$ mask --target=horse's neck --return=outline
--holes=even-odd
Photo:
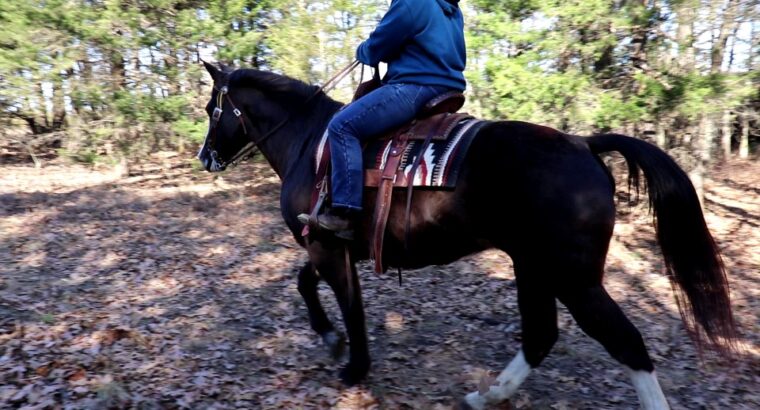
[[[317,110],[317,114],[309,113],[293,116],[283,128],[269,138],[260,148],[272,168],[283,181],[291,175],[301,175],[300,169],[304,167],[311,167],[317,147],[324,133],[331,118],[341,105],[336,105],[334,110]],[[315,118],[321,111],[324,118]]]

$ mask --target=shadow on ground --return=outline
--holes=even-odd
[[[295,275],[306,254],[295,246],[278,215],[278,179],[261,164],[247,165],[221,177],[201,173],[177,160],[169,166],[143,170],[128,178],[81,184],[45,185],[50,170],[37,174],[15,168],[6,168],[3,179],[17,172],[14,188],[0,194],[0,393],[1,407],[134,408],[449,408],[489,370],[499,371],[520,347],[520,326],[510,260],[493,251],[449,265],[406,273],[402,288],[393,276],[377,276],[365,265],[361,271],[374,364],[366,387],[344,389],[335,377],[340,364],[330,360],[309,327],[304,305],[297,293]],[[755,408],[760,405],[758,394],[758,260],[749,252],[757,247],[758,199],[742,202],[745,182],[716,182],[707,202],[721,225],[717,231],[731,237],[721,241],[731,273],[737,315],[743,332],[744,356],[732,364],[708,357],[701,363],[681,324],[645,209],[621,215],[607,266],[607,287],[641,331],[658,366],[661,382],[674,408]],[[595,342],[583,335],[562,307],[560,340],[545,364],[531,376],[512,402],[515,408],[637,408],[637,400],[623,370]],[[331,293],[323,286],[320,292],[327,311],[340,323]]]

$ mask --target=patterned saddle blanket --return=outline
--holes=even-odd
[[[397,175],[394,187],[407,187],[416,161],[418,162],[412,185],[416,187],[455,188],[460,169],[472,140],[484,122],[464,114],[441,114],[421,120],[379,139],[373,140],[363,148],[363,162],[365,169],[365,187],[378,187],[382,178],[382,173],[388,163],[395,146],[394,141],[399,137],[406,138],[407,142],[399,156]],[[321,165],[325,167],[329,164],[329,153],[327,135],[325,132],[318,147],[315,160],[315,172],[319,173]],[[429,143],[425,141],[429,135],[431,137]]]

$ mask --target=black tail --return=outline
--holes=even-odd
[[[730,355],[735,349],[736,329],[732,313],[726,272],[717,246],[707,227],[696,192],[686,173],[664,152],[655,146],[644,141],[622,135],[609,134],[589,137],[587,141],[594,154],[616,151],[623,155],[629,165],[629,184],[637,189],[640,185],[639,170],[643,171],[648,188],[650,208],[654,210],[654,220],[658,238],[682,318],[700,349],[704,343],[703,334],[707,336],[709,346],[724,354]]]

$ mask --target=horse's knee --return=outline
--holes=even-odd
[[[300,270],[298,277],[298,289],[306,305],[310,323],[313,330],[324,337],[327,333],[332,332],[334,328],[327,316],[319,300],[317,288],[320,278],[313,269],[312,264],[308,263]],[[325,340],[332,353],[338,348],[328,341],[330,340]]]
[[[319,282],[319,276],[315,272],[311,264],[307,262],[300,270],[298,276],[298,290],[301,295],[310,294],[316,291],[317,286]]]

